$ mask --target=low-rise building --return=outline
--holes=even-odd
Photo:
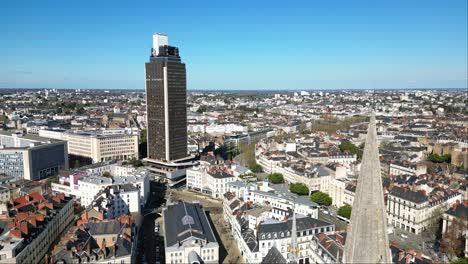
[[[54,192],[43,194],[37,192],[12,199],[7,213],[10,220],[4,220],[0,221],[4,231],[0,237],[0,263],[43,263],[46,255],[53,244],[54,241],[58,239],[73,220],[74,214],[73,207],[74,201],[63,194],[58,194]]]
[[[93,222],[81,222],[76,226],[71,227],[54,248],[48,263],[58,264],[61,263],[91,263],[106,264],[110,263],[117,264],[128,264],[132,263],[132,256],[134,245],[135,230],[132,218],[129,216],[123,216],[116,219],[106,220],[93,219]]]
[[[139,214],[141,211],[141,207],[140,198],[141,200],[140,190],[131,184],[121,184],[119,185],[114,185],[108,186],[99,192],[91,203],[89,207],[91,207],[102,214],[105,219],[112,219],[118,217],[122,215],[131,213],[135,213]]]
[[[143,206],[145,204],[149,194],[149,178],[148,173],[145,169],[141,171],[138,171],[132,175],[127,176],[115,177],[91,176],[80,178],[78,181],[78,189],[77,194],[80,199],[81,204],[84,206],[89,206],[93,202],[100,191],[109,186],[119,185],[126,184],[130,184],[137,188],[140,192],[140,206]]]
[[[334,231],[334,225],[309,216],[292,214],[287,217],[283,217],[279,220],[271,217],[274,215],[271,206],[267,204],[257,204],[251,201],[245,201],[234,193],[229,192],[224,195],[223,206],[224,218],[228,223],[235,241],[236,241],[246,263],[266,263],[264,259],[288,259],[288,253],[291,246],[293,231],[292,226],[293,218],[296,217],[297,247],[298,245],[297,257],[300,263],[308,263],[312,254],[310,245],[310,241],[313,235],[322,232],[330,233]],[[276,257],[272,256],[272,251],[278,251]]]
[[[219,245],[214,234],[206,215],[199,203],[195,203],[179,202],[180,203],[170,205],[163,210],[164,229],[165,259],[166,263],[219,263]]]
[[[214,198],[221,198],[223,194],[227,191],[227,183],[235,181],[236,177],[233,175],[233,171],[228,167],[223,165],[199,165],[186,170],[186,184],[187,188],[196,191],[212,196]]]

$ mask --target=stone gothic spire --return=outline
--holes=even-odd
[[[346,240],[343,263],[391,263],[391,257],[388,240],[387,231],[387,219],[383,191],[380,165],[376,127],[375,114],[372,114],[369,123],[360,172],[357,185],[350,223],[350,231]]]

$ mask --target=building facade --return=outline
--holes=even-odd
[[[182,159],[187,157],[187,122],[186,103],[187,99],[186,90],[186,72],[185,65],[180,59],[178,48],[174,47],[168,45],[168,36],[157,33],[153,35],[153,46],[149,62],[145,64],[146,74],[146,93],[148,128],[148,158],[155,160],[167,162]]]
[[[38,192],[12,199],[11,203],[15,206],[8,212],[13,221],[8,226],[10,231],[4,233],[0,238],[0,263],[43,263],[44,258],[53,244],[63,233],[68,226],[74,220],[73,200],[66,197],[62,194],[51,193],[43,195]],[[39,211],[46,212],[45,215]]]
[[[94,163],[113,160],[117,159],[122,160],[138,159],[138,136],[132,132],[122,129],[113,129],[111,130],[76,131],[56,130],[40,130],[38,134],[42,137],[64,140],[68,142],[68,154],[88,158]]]
[[[204,211],[199,203],[194,203],[180,202],[169,206],[163,210],[165,253],[165,259],[166,263],[219,263],[219,245],[213,232],[212,228]]]
[[[21,133],[12,133],[0,132],[0,174],[17,178],[15,179],[38,180],[44,179],[50,176],[54,176],[58,174],[59,170],[68,170],[67,142],[60,140],[52,140],[38,136],[28,135],[24,135]]]
[[[446,210],[458,201],[462,201],[462,195],[456,192],[444,191],[439,195],[433,195],[433,199],[427,196],[424,191],[416,191],[410,190],[404,187],[394,187],[388,196],[387,203],[387,207],[388,223],[395,227],[417,234],[418,234],[427,229],[436,218],[440,219],[445,211]]]

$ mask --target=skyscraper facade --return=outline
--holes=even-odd
[[[148,159],[169,162],[187,158],[187,122],[186,103],[187,99],[186,90],[186,70],[185,65],[180,59],[178,47],[168,46],[168,37],[163,34],[155,33],[153,36],[153,47],[151,51],[150,61],[146,63],[145,67],[146,71],[146,91],[147,113],[147,133]]]

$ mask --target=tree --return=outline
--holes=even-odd
[[[438,238],[441,238],[442,217],[443,213],[447,211],[450,208],[449,205],[442,205],[432,211],[428,221],[428,225],[427,228],[430,232],[430,233],[435,235],[437,239]]]
[[[446,231],[442,236],[441,243],[441,251],[446,254],[450,258],[459,257],[463,256],[464,244],[464,240],[463,233],[468,227],[467,223],[462,220],[461,221],[455,218],[449,223],[449,226]]]
[[[135,159],[133,159],[129,161],[130,164],[135,167],[139,167],[144,166],[141,160]]]
[[[346,204],[346,205],[340,207],[337,212],[338,214],[339,215],[348,219],[350,219],[352,210],[352,207],[350,205]]]
[[[290,191],[299,195],[308,195],[309,193],[309,188],[303,183],[292,183],[289,185],[289,189]]]
[[[462,257],[464,258],[459,258],[456,260],[449,262],[452,264],[468,264],[468,258],[466,257]]]
[[[74,164],[74,168],[79,168],[80,166],[80,162],[77,158],[77,160],[75,160]]]
[[[102,173],[102,176],[105,177],[112,177],[111,173],[107,171],[106,171]]]
[[[431,161],[435,163],[450,163],[451,161],[451,155],[449,154],[442,155],[434,154],[430,154],[427,156],[427,160]]]
[[[258,173],[263,172],[263,169],[261,165],[256,163],[251,166],[249,166],[250,170],[255,173]]]
[[[242,155],[242,157],[244,165],[249,166],[249,167],[254,165],[256,164],[255,155],[255,142],[251,142],[251,144],[247,144],[246,142],[241,142],[239,145],[238,149],[239,151]]]
[[[269,175],[268,176],[269,181],[275,184],[282,183],[284,183],[284,178],[282,174],[280,173],[273,173]]]
[[[349,141],[343,141],[339,146],[341,152],[347,151],[353,154],[355,154],[357,155],[357,159],[360,160],[362,158],[362,154],[364,146],[364,144],[360,144],[362,145],[359,147]]]
[[[320,205],[324,205],[328,206],[332,204],[332,199],[327,193],[321,192],[317,192],[311,195],[311,199],[314,203],[315,202]]]

